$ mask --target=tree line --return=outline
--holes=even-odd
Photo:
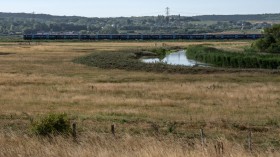
[[[130,17],[102,18],[95,17],[91,18],[75,16],[55,16],[43,14],[12,13],[0,13],[0,35],[18,35],[34,33],[45,33],[54,32],[56,33],[65,32],[85,34],[121,34],[132,33],[139,34],[148,33],[155,34],[174,33],[181,34],[179,33],[192,34],[207,33],[220,32],[232,30],[253,30],[251,29],[260,30],[272,26],[268,23],[250,23],[249,21],[235,20],[231,20],[219,21],[219,18],[214,19],[212,22],[206,21],[202,18],[198,17],[189,17],[177,15],[172,15],[168,17],[160,15],[158,16]],[[214,15],[209,17],[215,17]]]

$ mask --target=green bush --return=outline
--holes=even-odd
[[[280,41],[277,43],[272,43],[267,50],[267,52],[272,53],[279,53],[280,55]]]
[[[254,48],[259,49],[257,50],[261,52],[274,53],[279,53],[280,55],[280,26],[279,24],[277,25],[273,25],[273,27],[271,28],[266,28],[264,32],[264,38],[262,38],[256,41],[252,46]]]
[[[39,120],[34,122],[32,125],[32,130],[35,134],[40,135],[46,136],[47,135],[66,135],[70,134],[71,128],[70,121],[67,116],[66,114],[51,114],[47,116],[39,119]]]
[[[158,57],[159,55],[159,58],[164,58],[166,55],[168,51],[167,49],[163,48],[159,48],[155,49],[150,50],[155,53]]]

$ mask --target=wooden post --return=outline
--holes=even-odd
[[[115,137],[115,125],[113,123],[111,126],[111,132]]]
[[[216,154],[219,156],[220,155],[224,154],[224,149],[223,142],[218,141],[214,147],[215,147]]]
[[[77,124],[74,122],[72,125],[72,135],[75,140],[77,136],[77,130],[76,132]]]
[[[200,131],[201,141],[201,145],[204,146],[205,142],[205,141],[204,137],[205,139],[204,135],[204,131],[201,127]]]
[[[252,151],[252,131],[250,129],[248,137],[248,148],[251,153]]]
[[[224,153],[224,147],[223,142],[220,142],[221,152],[223,155]]]

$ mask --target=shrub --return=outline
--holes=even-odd
[[[280,42],[276,43],[274,43],[270,45],[270,46],[267,50],[267,52],[272,53],[279,53],[280,55]]]
[[[163,48],[160,48],[156,49],[150,50],[159,56],[160,58],[164,58],[166,55],[168,51],[167,49]]]
[[[277,25],[273,25],[273,27],[271,28],[266,28],[264,32],[264,38],[258,40],[251,46],[257,49],[262,52],[273,53],[280,53],[280,26],[279,24]]]
[[[35,134],[40,135],[46,136],[47,135],[67,135],[70,133],[71,129],[70,122],[66,114],[51,114],[47,116],[39,119],[39,120],[34,122],[32,125],[32,130]]]

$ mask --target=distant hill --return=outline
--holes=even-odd
[[[38,14],[22,13],[6,13],[0,12],[0,18],[33,18],[34,16],[40,18],[44,19],[48,19],[54,17],[56,17],[51,15],[45,14]]]
[[[88,34],[165,34],[193,34],[210,33],[229,32],[233,31],[245,33],[248,32],[259,32],[264,28],[271,27],[271,23],[264,23],[267,21],[276,20],[280,20],[280,14],[245,15],[207,15],[190,17],[177,15],[172,15],[168,17],[162,15],[154,16],[132,17],[123,17],[105,18],[91,17],[69,16],[56,16],[45,14],[19,13],[6,13],[0,12],[0,36],[8,36],[15,35],[19,36],[23,34],[50,33]],[[253,20],[257,21],[259,22],[249,22]]]
[[[240,15],[208,15],[196,16],[192,17],[203,21],[254,21],[265,21],[276,20],[280,20],[280,13],[278,14],[258,14]]]
[[[278,14],[258,14],[238,15],[205,15],[189,17],[190,18],[192,18],[203,21],[247,21],[251,20],[262,21],[276,20],[280,20],[280,13]],[[22,13],[6,13],[0,12],[0,18],[23,18],[28,19],[32,18],[39,19],[51,20],[56,19],[70,19],[72,18],[93,19],[89,17],[73,16],[57,16],[46,14],[42,14]],[[122,18],[132,18],[130,17],[119,17]],[[109,19],[107,18],[99,18],[102,19]]]
[[[56,19],[71,18],[85,18],[87,17],[73,16],[58,16],[46,14],[41,14],[25,13],[8,13],[0,12],[0,18],[22,18],[26,19],[31,18],[46,19],[50,20],[51,19]]]

